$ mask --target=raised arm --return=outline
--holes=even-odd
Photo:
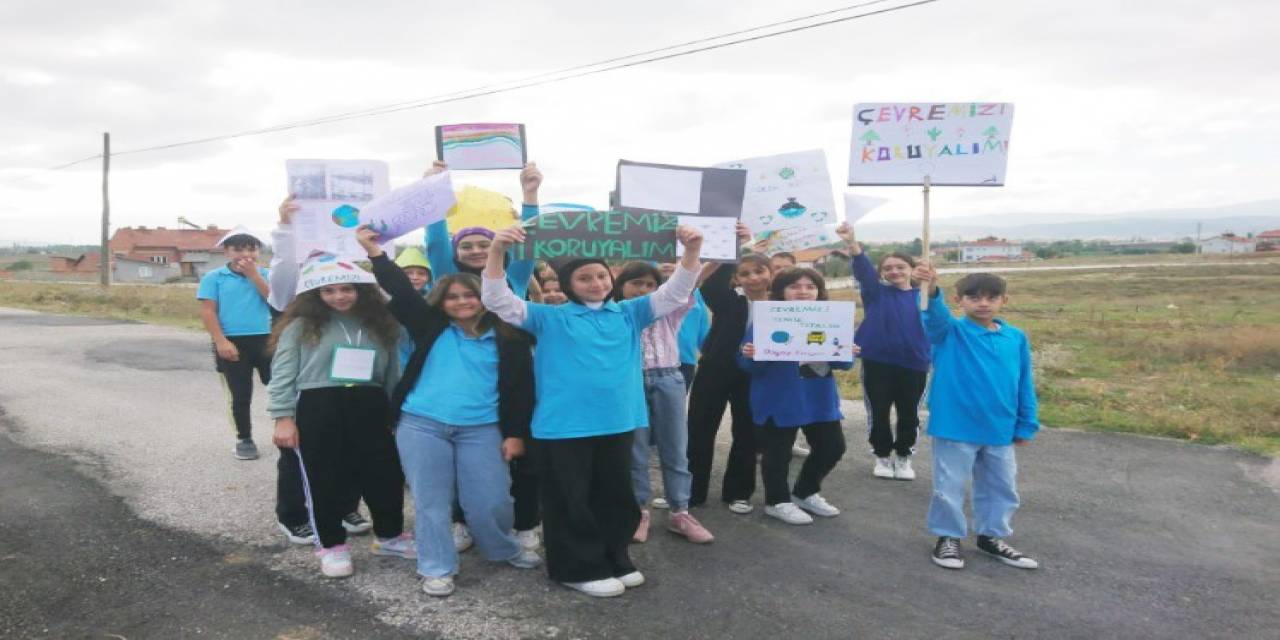
[[[937,272],[928,261],[923,261],[916,267],[913,277],[921,283],[922,295],[930,295],[930,301],[929,308],[921,314],[926,333],[931,343],[938,344],[944,341],[954,319],[947,305],[937,282]]]
[[[514,294],[508,285],[503,263],[506,251],[515,243],[525,241],[524,229],[518,224],[506,229],[501,230],[496,233],[489,250],[488,259],[482,275],[482,302],[486,309],[505,321],[516,326],[524,327],[528,316],[528,305],[524,300]]]
[[[860,294],[864,302],[870,299],[878,297],[880,293],[880,280],[878,272],[855,238],[852,226],[847,223],[843,223],[837,228],[837,232],[845,242],[846,247],[852,256],[851,265],[852,273],[860,288]]]
[[[277,226],[272,232],[272,246],[273,254],[268,274],[269,291],[267,299],[270,306],[277,311],[283,311],[295,297],[299,271],[294,235],[291,222],[294,215],[301,207],[294,202],[294,195],[290,194],[279,206],[279,218]]]
[[[389,295],[388,308],[396,318],[409,332],[411,336],[419,336],[431,329],[433,325],[445,325],[448,321],[443,313],[428,304],[413,286],[404,271],[387,257],[377,242],[378,234],[366,226],[357,230],[357,240],[369,256],[378,285]]]
[[[521,211],[521,221],[527,221],[539,215],[538,198],[538,192],[543,180],[542,174],[535,163],[528,163],[521,172],[520,178],[523,194],[523,201]],[[529,282],[535,267],[535,261],[531,259],[524,260],[511,260],[507,270],[511,287],[517,297],[524,298],[528,290]]]

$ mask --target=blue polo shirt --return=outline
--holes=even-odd
[[[529,303],[523,328],[537,337],[534,364],[536,379],[536,404],[531,428],[534,437],[540,439],[565,439],[617,434],[648,426],[648,414],[644,397],[640,333],[655,320],[649,295],[620,302],[608,301],[598,311],[572,301],[558,306]]]
[[[694,290],[695,303],[683,320],[677,337],[681,364],[697,364],[702,344],[705,340],[710,330],[710,320],[706,305],[700,290]]]
[[[422,373],[402,405],[402,411],[455,426],[491,425],[499,422],[498,364],[499,360],[496,337],[492,328],[476,338],[468,336],[465,331],[452,324],[434,342],[426,359]]]
[[[270,308],[265,298],[248,278],[232,271],[226,265],[216,270],[206,273],[201,279],[196,296],[198,300],[211,300],[216,303],[219,322],[223,333],[226,337],[269,334],[271,330],[271,319]],[[266,268],[259,266],[259,272],[265,280],[269,273]]]
[[[928,396],[929,411],[928,434],[935,437],[983,445],[1010,445],[1015,437],[1030,441],[1039,429],[1030,344],[1024,333],[1001,319],[995,320],[999,330],[990,330],[965,317],[955,318],[947,307],[939,287],[939,294],[930,299],[928,309],[923,313],[924,325],[932,347],[934,373]]]

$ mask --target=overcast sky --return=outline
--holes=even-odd
[[[449,122],[508,121],[527,124],[531,157],[547,174],[542,199],[604,205],[618,159],[697,165],[819,147],[826,149],[838,192],[847,173],[852,104],[879,101],[1008,101],[1016,104],[1007,187],[935,189],[935,216],[1038,212],[1104,214],[1135,209],[1216,205],[1280,197],[1280,61],[1275,42],[1280,3],[1261,0],[1131,2],[1014,0],[944,0],[924,6],[552,85],[360,120],[118,158],[112,163],[112,225],[175,226],[179,214],[199,223],[269,228],[284,192],[284,161],[289,158],[377,158],[390,163],[393,187],[413,180],[434,157],[433,126]],[[780,3],[757,0],[462,2],[382,1],[377,3],[147,0],[37,2],[5,0],[0,14],[0,242],[97,242],[100,209],[100,165],[98,160],[53,173],[45,168],[99,152],[104,130],[119,150],[215,135],[462,90],[852,4],[853,0]],[[919,190],[901,187],[858,190],[894,200],[868,220],[918,217]],[[517,172],[458,173],[454,183],[485,185],[518,197]]]

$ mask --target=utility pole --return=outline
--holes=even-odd
[[[110,142],[109,132],[104,132],[103,137],[102,209],[100,249],[100,286],[109,288],[111,276],[110,268],[111,258],[109,247],[109,192]]]
[[[1201,251],[1201,238],[1202,222],[1198,221],[1197,223],[1196,242],[1196,246],[1195,253],[1200,255]]]

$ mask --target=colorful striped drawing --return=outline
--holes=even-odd
[[[472,123],[436,126],[437,157],[455,170],[516,169],[524,168],[527,156],[524,124],[492,123]]]

